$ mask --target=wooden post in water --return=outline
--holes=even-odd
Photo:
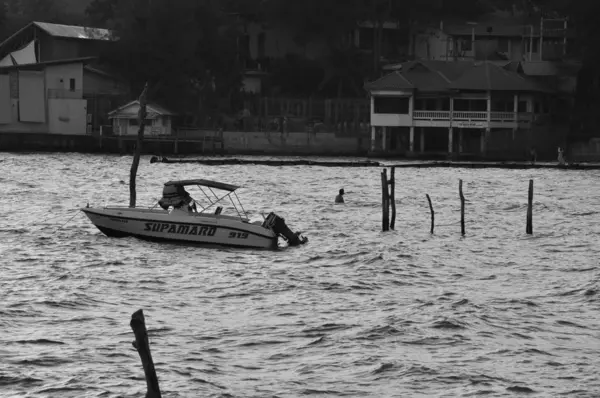
[[[464,237],[465,233],[465,224],[464,217],[465,203],[465,199],[463,193],[463,182],[461,178],[459,181],[459,194],[461,202],[461,218],[460,222],[461,224],[461,233]]]
[[[155,369],[150,350],[147,332],[143,311],[141,309],[132,314],[130,325],[134,333],[136,340],[132,343],[138,352],[143,365],[147,386],[146,398],[161,398],[161,394]]]
[[[387,174],[387,169],[383,169],[381,174],[382,192],[382,231],[389,231],[389,196]]]
[[[147,99],[148,83],[146,83],[139,99],[140,108],[138,114],[139,129],[138,130],[137,141],[134,156],[130,172],[130,202],[129,207],[133,209],[136,205],[136,177],[141,153],[141,149],[144,135],[145,119],[147,114],[146,109]]]
[[[529,180],[528,201],[527,212],[527,216],[526,233],[530,235],[533,234],[532,218],[532,214],[533,192],[533,180]]]
[[[390,187],[390,191],[389,202],[390,200],[392,215],[391,213],[390,229],[393,230],[395,229],[396,212],[395,195],[395,167],[391,167],[390,179],[389,183]]]
[[[429,194],[426,194],[426,198],[427,198],[431,214],[431,224],[430,233],[433,234],[434,232],[435,215],[431,200]]]

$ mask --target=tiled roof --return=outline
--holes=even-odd
[[[401,70],[389,74],[372,83],[365,85],[366,89],[371,91],[378,90],[401,90],[414,89],[420,92],[442,92],[452,90],[497,91],[529,92],[534,91],[547,93],[548,89],[524,75],[517,73],[519,65],[508,61],[497,62],[453,61],[411,61],[402,65]]]
[[[458,90],[489,91],[508,91],[517,92],[546,91],[540,86],[524,76],[488,62],[477,63],[459,78],[450,84],[449,88]]]
[[[393,91],[394,90],[412,90],[416,87],[409,81],[399,72],[392,72],[372,82],[365,84],[365,88],[370,91],[385,90]]]

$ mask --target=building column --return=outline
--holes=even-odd
[[[387,127],[382,127],[382,151],[384,151],[385,152],[387,148]]]
[[[514,111],[514,120],[515,126],[514,126],[512,131],[513,135],[513,140],[515,139],[515,135],[517,131],[518,127],[519,120],[518,113],[518,109],[519,97],[517,93],[515,93],[514,96],[513,113]]]
[[[491,97],[491,93],[489,90],[487,93],[487,126],[486,126],[488,129],[491,121],[491,114],[492,104]]]
[[[425,152],[425,130],[422,126],[420,129],[420,152],[423,153]]]
[[[486,151],[486,143],[488,136],[490,132],[490,128],[486,128],[481,132],[480,149],[480,150],[483,155]]]
[[[411,153],[414,152],[414,139],[415,127],[413,126],[410,127],[409,142],[409,149]]]
[[[482,154],[485,154],[486,150],[486,142],[489,134],[491,130],[490,131],[492,101],[491,100],[491,91],[488,91],[487,94],[487,122],[486,127],[482,132],[480,145],[481,145],[480,149]]]
[[[414,108],[414,92],[409,98],[409,108],[408,113],[412,119],[413,116]]]
[[[371,126],[371,151],[374,152],[376,148],[376,128],[375,126]]]
[[[459,139],[458,152],[460,155],[463,151],[463,129],[460,129],[459,132]]]
[[[449,127],[448,134],[448,154],[450,154],[450,156],[453,152],[453,127]]]

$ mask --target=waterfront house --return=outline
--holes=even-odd
[[[138,119],[138,113],[140,109],[139,99],[128,103],[108,113],[108,115],[112,122],[113,135],[137,135],[139,126]],[[147,104],[147,114],[145,123],[146,127],[145,132],[148,136],[172,135],[172,117],[176,115],[169,110],[157,104],[151,102]]]
[[[95,96],[97,92],[107,92],[124,91],[124,87],[119,86],[119,82],[90,66],[97,58],[91,57],[63,60],[58,60],[0,67],[0,133],[42,133],[72,135],[80,135],[91,134],[94,129],[94,109],[89,109],[88,98]],[[97,111],[100,104],[93,104]]]
[[[0,44],[0,66],[9,66],[79,58],[94,56],[99,56],[103,49],[113,41],[113,37],[110,31],[106,29],[88,27],[65,25],[33,21],[10,36]]]
[[[498,137],[515,140],[537,125],[545,123],[552,111],[554,92],[540,83],[511,69],[512,63],[500,63],[488,61],[411,61],[401,65],[400,69],[365,85],[371,99],[371,151],[395,154],[409,154],[478,155],[486,153],[488,144]]]
[[[576,37],[574,31],[570,28],[566,19],[548,19],[540,18],[534,22],[530,19],[523,16],[508,16],[501,13],[494,13],[482,17],[476,21],[440,21],[438,26],[425,25],[412,27],[411,36],[411,55],[416,59],[439,60],[484,60],[499,59],[517,61],[553,61],[560,60],[569,55],[576,49],[575,42]]]

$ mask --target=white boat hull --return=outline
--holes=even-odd
[[[260,225],[247,222],[235,217],[202,213],[189,213],[183,214],[175,212],[170,213],[160,209],[151,209],[112,207],[105,208],[83,208],[82,210],[96,227],[107,236],[114,237],[135,237],[146,240],[191,244],[219,245],[233,247],[273,249],[278,247],[278,235],[271,230]]]

